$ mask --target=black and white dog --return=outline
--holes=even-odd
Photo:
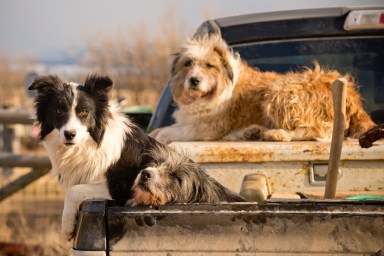
[[[145,202],[135,202],[133,187],[136,178],[142,170],[159,165],[161,161],[177,161],[173,153],[171,159],[165,159],[172,149],[147,136],[123,114],[119,112],[116,104],[112,101],[110,96],[113,83],[109,77],[105,76],[92,75],[88,77],[83,86],[72,82],[68,83],[61,81],[56,75],[38,77],[28,89],[38,91],[35,101],[36,117],[41,127],[40,139],[47,150],[52,164],[52,171],[57,175],[65,193],[64,209],[62,219],[62,230],[67,239],[71,239],[74,231],[76,218],[80,205],[84,200],[93,198],[114,199],[124,203],[130,199],[131,205],[146,204]],[[204,178],[192,189],[185,189],[190,179],[171,174],[171,178],[177,180],[178,184],[175,189],[194,194],[193,196],[185,196],[186,200],[178,199],[171,202],[175,203],[205,202],[209,203],[243,201],[241,197],[225,188],[218,183]],[[174,164],[175,168],[198,169],[199,176],[206,177],[204,171],[196,164],[192,162],[187,165]],[[208,196],[203,193],[214,193],[218,196]],[[179,170],[173,170],[177,173],[186,173]],[[153,202],[159,204],[162,202]]]

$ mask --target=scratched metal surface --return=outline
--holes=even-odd
[[[105,226],[108,230],[108,242],[109,255],[255,255],[291,255],[295,254],[304,255],[373,255],[384,247],[384,201],[368,201],[364,202],[339,200],[296,200],[286,201],[270,200],[266,204],[248,203],[238,203],[213,205],[203,204],[187,204],[157,207],[109,207],[105,212],[107,221]],[[91,237],[99,233],[90,232],[83,235],[84,239],[98,240]],[[96,212],[92,212],[88,225],[95,226],[94,217]],[[76,250],[86,249],[79,242]],[[83,225],[88,224],[85,216]]]

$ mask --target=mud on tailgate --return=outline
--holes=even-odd
[[[338,200],[269,200],[266,204],[250,203],[237,203],[210,205],[206,204],[179,205],[156,207],[136,207],[132,208],[115,206],[115,201],[88,201],[83,204],[79,220],[73,251],[74,255],[86,255],[81,252],[106,252],[103,254],[85,254],[89,255],[126,255],[130,253],[137,255],[249,255],[256,253],[258,255],[280,255],[306,254],[327,255],[332,254],[381,255],[380,250],[384,248],[384,201],[368,200],[364,201]]]

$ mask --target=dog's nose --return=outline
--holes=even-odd
[[[141,171],[141,181],[145,181],[150,180],[153,176],[153,175],[150,170],[145,169]]]
[[[191,77],[190,79],[190,83],[191,89],[197,89],[200,81],[199,79],[195,77]]]
[[[74,131],[64,131],[64,135],[67,140],[71,140],[76,136],[76,132]]]

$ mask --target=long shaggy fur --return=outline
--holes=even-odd
[[[279,141],[306,140],[326,140],[331,138],[333,121],[333,105],[331,91],[332,82],[340,78],[347,83],[346,136],[356,138],[374,126],[370,116],[363,110],[360,97],[353,79],[348,75],[342,75],[334,70],[323,70],[317,62],[314,69],[307,69],[302,72],[291,72],[284,74],[280,74],[273,72],[262,72],[249,66],[217,35],[207,35],[190,39],[176,56],[173,64],[171,77],[170,81],[174,99],[180,108],[173,114],[176,120],[174,125],[154,131],[151,135],[161,142],[168,142],[178,140],[266,140]]]
[[[140,172],[135,181],[133,188],[133,200],[132,204],[156,205],[160,205],[176,203],[217,203],[225,201],[228,202],[240,202],[245,201],[243,198],[227,189],[211,177],[199,166],[188,158],[172,150],[169,150],[163,147],[158,147],[149,152],[150,158],[156,159],[150,166]]]

